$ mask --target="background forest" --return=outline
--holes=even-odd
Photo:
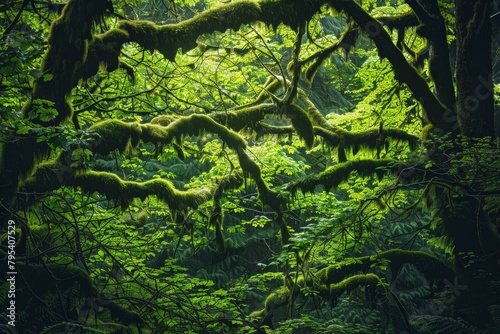
[[[64,3],[41,0],[4,0],[0,5],[0,246],[2,278],[15,271],[15,298],[10,281],[0,281],[1,333],[285,333],[498,333],[500,329],[500,123],[494,107],[500,98],[499,2],[486,0],[228,0],[70,0]],[[12,313],[6,309],[15,301],[14,327]]]

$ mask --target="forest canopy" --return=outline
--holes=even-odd
[[[0,4],[0,247],[2,275],[9,279],[0,283],[1,332],[12,333],[496,333],[500,328],[500,115],[496,108],[500,96],[499,1],[375,0],[168,0],[68,0],[64,2],[7,0]]]

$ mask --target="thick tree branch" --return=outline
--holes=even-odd
[[[423,251],[413,251],[398,249],[392,249],[374,255],[352,258],[328,266],[316,272],[310,272],[295,278],[286,276],[283,286],[271,293],[266,299],[264,309],[256,312],[251,316],[270,320],[275,309],[287,304],[290,299],[290,295],[301,292],[305,287],[318,291],[320,296],[334,303],[344,292],[348,292],[360,287],[365,287],[374,300],[378,288],[386,290],[387,283],[381,278],[371,272],[373,267],[382,261],[388,263],[394,278],[404,264],[413,264],[425,277],[431,286],[435,282],[442,279],[452,280],[453,272],[449,267],[438,258]]]
[[[387,58],[392,65],[396,77],[400,83],[405,83],[410,89],[415,97],[422,105],[426,113],[428,120],[436,127],[441,129],[446,132],[453,132],[455,123],[446,118],[447,114],[447,109],[432,92],[428,86],[424,78],[420,76],[414,67],[410,65],[402,53],[394,44],[391,38],[380,23],[363,10],[358,4],[351,0],[340,0],[338,1],[330,1],[330,4],[339,11],[343,10],[353,18],[357,23],[375,43],[379,52],[380,58]]]
[[[351,147],[353,155],[356,155],[360,148],[366,148],[377,151],[377,155],[379,158],[382,148],[388,149],[392,140],[397,140],[407,142],[412,150],[416,148],[418,141],[418,137],[410,134],[403,130],[397,129],[384,129],[382,126],[364,131],[358,132],[344,130],[340,128],[328,125],[325,127],[314,126],[314,133],[323,138],[325,143],[331,147],[338,147],[340,156],[344,157],[343,159],[339,159],[339,161],[345,161],[345,154],[344,150]]]
[[[447,108],[455,113],[456,109],[455,104],[455,94],[453,82],[453,77],[451,69],[446,27],[444,19],[441,14],[439,6],[436,0],[426,1],[422,5],[416,0],[408,0],[406,1],[415,12],[421,23],[417,30],[417,33],[428,40],[430,44],[428,65],[431,78],[434,81],[436,94],[438,98]]]
[[[270,189],[262,178],[259,166],[248,156],[246,141],[237,133],[218,123],[208,116],[196,114],[174,120],[167,125],[128,123],[117,120],[107,120],[96,124],[89,129],[96,132],[98,136],[90,149],[94,152],[102,154],[108,154],[117,149],[122,152],[137,145],[140,141],[154,143],[169,144],[185,136],[196,135],[205,132],[217,134],[226,145],[236,152],[244,175],[252,178],[256,183],[261,201],[269,206],[279,214],[284,201],[280,194]],[[210,197],[209,193],[214,192],[198,191],[193,193],[176,191],[167,180],[153,180],[140,183],[120,180],[115,174],[89,171],[78,172],[67,166],[61,156],[59,160],[40,165],[32,177],[28,178],[24,184],[24,190],[28,193],[36,193],[52,191],[63,185],[79,187],[88,192],[100,192],[110,199],[119,200],[122,206],[126,206],[134,198],[144,198],[151,195],[157,196],[171,206],[171,210],[175,210],[176,201],[179,200],[183,203],[180,207],[196,207],[199,202]]]
[[[353,160],[344,162],[333,166],[318,174],[311,175],[292,182],[291,181],[287,188],[294,197],[299,190],[303,193],[313,193],[317,186],[323,186],[325,190],[329,191],[330,189],[335,188],[342,182],[348,179],[351,172],[356,171],[362,176],[366,176],[376,174],[380,177],[382,177],[386,169],[393,169],[397,170],[397,166],[394,165],[395,161],[387,159],[379,159],[377,160]]]
[[[143,200],[147,197],[152,196],[156,196],[168,205],[173,215],[184,212],[188,208],[194,209],[204,202],[210,199],[214,191],[207,188],[187,191],[182,191],[175,189],[171,182],[163,179],[156,179],[143,182],[126,181],[119,178],[116,174],[105,172],[98,172],[86,170],[76,170],[69,167],[58,161],[40,164],[33,176],[27,179],[23,185],[23,189],[27,194],[36,193],[44,193],[52,191],[64,186],[69,186],[82,189],[86,193],[91,194],[95,192],[102,194],[109,200],[116,200],[124,209],[136,198]]]

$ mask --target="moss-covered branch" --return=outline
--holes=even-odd
[[[391,30],[395,30],[402,31],[411,27],[417,27],[420,23],[415,13],[411,11],[406,11],[406,12],[395,14],[397,15],[374,15],[374,17],[384,25]]]
[[[365,11],[355,2],[351,0],[340,0],[338,1],[330,1],[331,5],[339,11],[343,10],[350,15],[375,43],[379,52],[380,58],[387,58],[392,65],[395,75],[399,82],[407,85],[412,92],[414,96],[422,105],[425,111],[427,119],[435,126],[446,132],[456,132],[455,123],[445,117],[447,110],[445,106],[433,93],[425,80],[417,71],[413,66],[409,64],[402,52],[394,44],[390,36],[384,29],[382,25]]]
[[[124,209],[134,199],[138,198],[143,200],[149,196],[154,196],[166,203],[174,216],[178,213],[183,213],[189,208],[196,209],[199,205],[212,198],[214,190],[206,188],[193,190],[183,191],[176,189],[170,181],[162,179],[155,179],[143,182],[126,181],[119,178],[116,174],[105,172],[99,172],[87,170],[74,170],[58,161],[48,163],[41,164],[37,169],[33,176],[27,179],[23,186],[23,191],[29,194],[34,193],[44,193],[52,191],[64,186],[71,186],[76,188],[80,188],[87,193],[92,193],[96,192],[106,196],[107,200],[116,200]]]
[[[71,107],[66,100],[72,89],[80,79],[80,70],[88,55],[88,45],[92,38],[91,28],[96,23],[100,21],[107,11],[113,10],[111,1],[103,0],[70,0],[65,6],[60,17],[53,21],[49,37],[49,44],[41,70],[46,75],[52,75],[52,79],[48,80],[44,77],[37,80],[34,87],[34,97],[54,102],[59,114],[54,121],[56,125],[71,115]],[[30,113],[31,107],[25,108],[25,113]]]
[[[274,210],[278,212],[282,202],[279,198],[278,194],[268,188],[261,176],[260,167],[246,154],[246,141],[237,133],[218,123],[208,116],[193,114],[191,116],[180,118],[164,127],[149,124],[141,125],[142,132],[141,139],[144,141],[165,144],[171,143],[174,138],[180,138],[187,135],[197,135],[203,132],[217,134],[225,144],[236,152],[244,175],[249,176],[256,182],[262,202],[271,206]]]
[[[438,98],[446,107],[450,111],[455,111],[455,95],[452,72],[450,62],[450,51],[448,47],[447,32],[444,19],[441,14],[439,6],[436,0],[421,2],[414,0],[408,0],[406,1],[413,10],[421,23],[417,29],[417,33],[428,40],[430,45],[430,50],[428,63],[429,73],[434,83],[434,87]]]
[[[107,120],[94,125],[89,129],[96,132],[98,136],[91,148],[96,153],[107,154],[116,149],[123,151],[131,146],[135,146],[140,140],[153,143],[168,144],[185,136],[199,135],[204,132],[217,134],[226,145],[237,153],[240,165],[245,176],[251,177],[256,183],[261,201],[273,208],[276,212],[280,212],[283,199],[275,192],[270,189],[262,178],[260,168],[248,155],[246,151],[247,143],[239,134],[218,123],[208,116],[195,114],[190,116],[169,120],[167,127],[159,125],[160,119],[154,124],[127,123],[119,120]],[[99,172],[85,171],[75,173],[60,160],[40,165],[34,175],[25,182],[24,187],[26,192],[40,192],[51,191],[58,188],[62,185],[70,185],[79,187],[88,192],[98,192],[104,194],[109,199],[117,200],[125,207],[134,197],[143,199],[148,196],[155,195],[166,202],[172,210],[187,207],[195,208],[199,204],[210,197],[206,191],[180,192],[174,188],[167,180],[153,180],[140,183],[120,180],[115,174]]]
[[[213,197],[214,205],[214,209],[210,217],[209,225],[214,228],[215,232],[215,238],[217,247],[220,252],[225,252],[225,244],[224,237],[222,232],[223,222],[223,212],[221,203],[221,199],[225,191],[228,190],[237,188],[241,186],[243,182],[242,176],[238,173],[233,173],[221,180],[220,179],[218,186],[215,191]]]
[[[95,35],[89,44],[86,60],[79,69],[78,79],[86,79],[91,77],[97,73],[101,65],[104,64],[108,72],[111,72],[122,66],[121,65],[119,58],[122,46],[126,42],[130,39],[130,37],[127,32],[121,29],[112,29],[103,34]],[[133,75],[133,71],[131,74],[129,69],[128,72],[129,75]]]
[[[325,125],[328,127],[314,127],[314,133],[322,138],[327,145],[331,147],[338,147],[339,153],[339,161],[342,162],[346,160],[345,149],[352,149],[353,155],[356,155],[360,148],[367,148],[373,150],[377,150],[377,156],[379,157],[382,148],[388,149],[390,144],[391,140],[403,141],[408,143],[411,150],[415,149],[419,138],[403,130],[397,129],[384,129],[382,125],[378,128],[375,128],[360,132],[349,131],[336,127]]]
[[[168,59],[173,61],[179,49],[185,52],[197,46],[196,40],[200,35],[217,31],[224,31],[228,29],[238,30],[242,24],[260,21],[275,27],[282,23],[295,28],[313,16],[320,8],[324,1],[264,1],[240,0],[216,7],[203,12],[192,18],[179,23],[159,26],[147,21],[121,21],[119,28],[127,31],[130,36],[130,40],[138,43],[150,51],[157,50]]]
[[[376,174],[381,177],[384,173],[384,169],[396,169],[393,160],[385,159],[380,159],[378,160],[353,160],[337,164],[320,173],[305,177],[295,181],[290,182],[287,188],[293,196],[300,190],[304,193],[313,193],[316,187],[321,185],[327,191],[338,186],[342,182],[347,180],[351,172],[356,171],[362,176],[366,176]]]
[[[254,105],[227,111],[228,112],[219,112],[208,115],[217,122],[226,126],[234,131],[239,131],[246,127],[252,127],[256,124],[263,120],[265,116],[271,114],[275,114],[279,111],[275,104],[267,103],[261,103],[263,104]]]
[[[415,265],[420,272],[431,282],[444,278],[451,279],[453,275],[453,271],[449,267],[436,257],[425,252],[421,251],[413,251],[397,249],[393,249],[373,255],[360,257],[346,260],[342,262],[331,265],[318,271],[315,275],[320,281],[327,285],[340,281],[354,273],[360,272],[367,273],[373,265],[382,261],[389,261],[389,265],[393,273],[397,273],[404,264],[410,264]]]
[[[361,287],[365,287],[369,293],[369,297],[374,298],[378,289],[386,289],[386,284],[382,278],[371,272],[380,263],[389,266],[394,278],[404,264],[414,265],[425,277],[430,285],[440,280],[452,280],[453,272],[449,267],[438,258],[423,251],[413,251],[397,249],[393,249],[373,255],[347,259],[341,262],[330,265],[316,272],[309,272],[306,276],[292,277],[285,277],[284,285],[269,295],[266,299],[264,309],[253,313],[251,317],[263,318],[269,322],[275,310],[288,304],[292,293],[299,294],[307,288],[317,291],[322,298],[335,302],[344,292],[348,292]]]
[[[96,123],[89,128],[89,131],[95,131],[98,135],[98,137],[93,144],[92,151],[103,155],[107,155],[115,150],[119,150],[121,153],[126,152],[129,148],[134,147],[139,143],[143,130],[140,124],[136,123],[128,123],[114,119],[109,119]]]
[[[79,71],[88,54],[88,44],[92,37],[91,29],[94,24],[102,19],[106,12],[113,10],[111,1],[103,0],[70,0],[65,6],[60,17],[53,21],[50,32],[47,51],[43,59],[41,70],[44,75],[34,83],[33,97],[23,109],[22,118],[29,118],[35,124],[43,126],[53,126],[72,116],[72,106],[68,100],[72,89],[80,78]],[[49,155],[51,149],[43,142],[39,144],[35,135],[19,136],[13,133],[14,141],[0,144],[0,215],[7,214],[21,182],[32,173],[37,164]],[[57,112],[51,120],[42,119],[37,111],[41,108],[50,108]]]
[[[75,173],[70,185],[81,188],[85,192],[91,193],[96,192],[103,194],[109,199],[116,200],[120,202],[122,207],[126,207],[133,199],[138,198],[142,200],[149,196],[154,196],[166,203],[174,216],[177,213],[182,213],[189,208],[194,209],[212,197],[212,191],[208,189],[201,189],[182,191],[175,188],[171,182],[163,179],[155,179],[143,182],[125,181],[121,179],[115,174],[105,172],[85,171]]]
[[[359,27],[352,24],[349,24],[336,42],[329,46],[325,48],[314,53],[305,59],[300,61],[301,65],[305,65],[311,63],[307,69],[305,74],[307,81],[311,84],[318,70],[325,60],[329,58],[332,53],[336,51],[340,48],[344,49],[346,57],[354,46],[358,38],[359,34]]]

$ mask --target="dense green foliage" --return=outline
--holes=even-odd
[[[2,276],[15,261],[16,277],[15,299],[9,295],[10,282],[0,281],[0,332],[13,333],[496,333],[500,326],[500,152],[494,106],[499,96],[498,57],[500,16],[494,16],[500,5],[492,1],[354,0],[244,0],[226,1],[200,0],[140,1],[68,0],[66,4],[28,0],[8,0],[0,5],[0,247]],[[6,309],[15,300],[15,326]]]

